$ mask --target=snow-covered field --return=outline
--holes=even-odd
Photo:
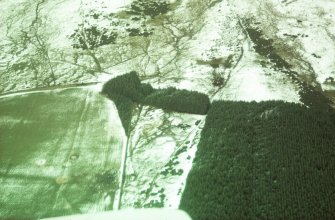
[[[309,79],[315,85],[319,84],[325,90],[335,90],[335,83],[327,83],[327,78],[331,77],[335,78],[335,50],[334,45],[335,37],[335,15],[334,17],[335,4],[333,1],[325,0],[318,1],[308,0],[298,0],[288,1],[284,0],[258,1],[255,2],[247,0],[236,2],[231,1],[235,11],[241,17],[249,16],[254,18],[259,22],[259,26],[268,37],[273,39],[277,45],[278,52],[289,62],[294,65],[297,72]]]
[[[66,89],[55,91],[47,91],[8,97],[0,99],[1,108],[0,113],[0,174],[0,191],[1,197],[0,218],[36,218],[59,215],[93,212],[108,210],[113,205],[114,191],[118,188],[118,184],[122,143],[126,141],[121,123],[116,109],[112,102],[89,90],[81,88],[77,89]]]
[[[251,101],[280,100],[291,102],[301,102],[299,94],[301,88],[289,76],[274,68],[269,58],[256,52],[253,43],[245,29],[247,21],[260,30],[266,38],[272,39],[275,52],[293,67],[299,79],[319,91],[327,91],[327,96],[335,99],[335,84],[332,80],[335,76],[335,3],[330,0],[243,0],[239,1],[225,0],[170,0],[171,6],[167,13],[153,17],[128,13],[132,0],[103,0],[99,1],[79,0],[32,1],[24,0],[17,1],[1,0],[0,5],[0,16],[3,22],[0,26],[0,93],[5,93],[43,87],[71,85],[93,82],[98,84],[90,86],[92,91],[100,91],[102,83],[115,76],[136,70],[144,82],[150,83],[156,88],[164,88],[172,86],[182,89],[195,90],[206,94],[213,100]],[[205,118],[204,116],[170,113],[157,109],[145,107],[134,115],[134,129],[128,140],[128,156],[126,162],[125,182],[121,202],[121,208],[160,206],[177,208],[186,178],[190,169]],[[73,47],[81,41],[72,37],[76,33],[84,37],[84,47],[91,43],[84,28],[94,28],[99,31],[95,42],[101,43],[102,35],[114,33],[118,36],[113,42],[86,49]],[[105,105],[104,109],[114,109],[113,105]]]
[[[134,131],[130,137],[128,145],[128,155],[126,165],[126,175],[124,189],[121,202],[122,208],[137,207],[161,207],[178,208],[180,198],[187,175],[191,167],[195,152],[199,139],[201,129],[203,125],[200,121],[204,122],[204,116],[176,113],[167,113],[160,110],[144,107],[135,120],[138,120]]]

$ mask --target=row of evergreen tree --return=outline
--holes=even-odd
[[[207,95],[198,92],[185,90],[179,90],[170,86],[169,88],[156,90],[144,99],[144,104],[145,104],[172,111],[189,113],[194,114],[199,114],[206,115],[210,106],[210,101]]]
[[[194,220],[251,219],[335,219],[335,176],[334,172],[335,168],[335,126],[327,114],[320,114],[300,105],[281,102],[246,103],[242,102],[222,102],[213,103],[208,113],[192,169],[188,177],[185,190],[182,196],[180,208],[187,211]]]
[[[116,77],[110,80],[103,86],[102,93],[106,95],[115,102],[124,127],[127,133],[129,132],[133,103],[148,105],[170,111],[194,114],[206,114],[210,107],[210,101],[207,95],[195,91],[181,90],[171,87],[164,89],[155,89],[149,84],[141,83],[137,72],[133,71],[132,72]]]

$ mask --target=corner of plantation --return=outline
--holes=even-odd
[[[298,104],[286,103],[281,101],[255,102],[238,102],[220,101],[213,103],[208,113],[192,169],[188,177],[186,187],[181,200],[180,208],[187,211],[194,220],[207,219],[313,219],[321,217],[326,220],[334,218],[335,197],[334,192],[335,177],[333,176],[335,153],[334,145],[335,141],[335,122],[328,114],[321,114]]]
[[[149,84],[141,83],[137,73],[133,71],[114,78],[110,80],[103,86],[102,93],[115,102],[117,108],[126,133],[129,134],[130,124],[132,116],[132,110],[135,104],[150,106],[163,109],[167,111],[172,111],[184,113],[206,115],[208,110],[210,107],[210,102],[208,96],[204,94],[195,91],[181,90],[171,87],[163,89],[155,89]]]
[[[301,104],[289,103],[282,101],[247,102],[239,101],[214,101],[211,105],[208,96],[197,92],[176,89],[171,87],[166,89],[154,89],[148,84],[141,84],[135,71],[124,75],[116,77],[105,84],[102,92],[115,102],[125,129],[129,135],[132,109],[135,104],[157,107],[169,111],[173,111],[207,115],[205,125],[202,131],[195,158],[181,199],[180,208],[188,212],[194,220],[211,219],[257,219],[278,218],[289,219],[293,218],[314,219],[321,215],[323,219],[330,219],[334,217],[332,211],[335,207],[335,199],[334,190],[335,178],[333,174],[335,154],[335,124],[334,111],[322,110],[314,105],[307,107]]]

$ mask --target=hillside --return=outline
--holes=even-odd
[[[239,1],[225,0],[24,0],[16,1],[2,0],[0,6],[0,119],[1,137],[0,150],[14,158],[16,153],[24,148],[20,141],[10,141],[4,138],[28,129],[26,144],[34,153],[46,147],[48,142],[58,138],[65,148],[72,146],[69,137],[79,129],[81,124],[86,126],[84,133],[78,133],[77,149],[109,149],[98,155],[93,152],[86,153],[94,157],[119,155],[115,167],[108,163],[104,169],[115,171],[117,182],[105,197],[104,205],[91,209],[85,208],[89,201],[73,201],[79,208],[73,208],[71,213],[83,213],[114,209],[153,207],[175,208],[188,206],[185,200],[194,189],[189,187],[192,181],[198,181],[196,161],[207,155],[200,155],[210,132],[205,130],[217,126],[212,119],[213,103],[228,103],[232,109],[242,106],[247,109],[251,106],[257,112],[242,112],[242,118],[249,121],[242,126],[273,126],[274,120],[269,124],[253,120],[266,103],[280,106],[280,111],[289,116],[312,111],[314,115],[297,121],[287,122],[281,129],[295,132],[310,122],[312,131],[294,136],[296,147],[305,146],[305,136],[310,136],[314,128],[320,130],[320,137],[324,137],[335,121],[335,3],[328,0],[243,0]],[[62,122],[62,126],[70,126],[69,130],[56,137],[46,129],[34,123],[28,124],[22,123],[30,117],[25,111],[9,117],[11,110],[5,109],[13,102],[18,103],[12,109],[21,109],[25,107],[33,113],[47,104],[45,99],[53,104],[36,120],[53,123],[55,117]],[[213,134],[213,141],[237,140],[243,131],[237,129],[228,134]],[[239,122],[232,113],[226,114],[227,109],[222,106],[222,114],[218,119],[237,126]],[[0,156],[0,181],[8,181],[7,159]],[[63,91],[84,90],[83,94],[77,96],[78,100],[66,101]],[[267,141],[279,130],[265,130],[265,138],[271,152],[276,146]],[[15,213],[12,206],[0,211],[0,218],[9,216],[5,213]],[[118,135],[117,143],[106,142],[108,135]],[[245,140],[256,145],[262,140],[259,133],[254,139]],[[0,197],[0,204],[7,203],[13,194]],[[91,114],[81,114],[82,120],[71,118],[88,109]],[[46,135],[39,145],[34,145],[41,133]],[[332,155],[333,142],[327,143],[328,154]],[[241,149],[243,145],[233,142],[232,148]],[[44,99],[34,98],[38,94],[47,94]],[[320,151],[320,157],[328,157],[326,151]],[[285,152],[283,159],[291,158],[290,152]],[[7,186],[0,185],[0,191],[7,191]],[[49,216],[42,209],[39,217]],[[218,150],[209,148],[209,154],[214,154]],[[28,167],[32,164],[22,159],[22,163]],[[217,161],[217,167],[229,165]],[[277,120],[287,120],[281,113]],[[25,176],[19,176],[20,181],[27,181]],[[315,143],[325,143],[318,138]],[[60,159],[67,161],[67,157],[63,155]],[[329,119],[317,121],[317,117]],[[249,187],[250,181],[242,182]],[[84,169],[91,168],[89,162]],[[65,202],[59,206],[68,207]],[[64,92],[71,98],[73,94]],[[90,142],[90,137],[98,139]],[[54,152],[63,152],[59,149]]]

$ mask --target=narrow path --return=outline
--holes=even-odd
[[[88,103],[88,99],[90,95],[90,91],[86,91],[85,99],[82,105],[80,116],[78,120],[77,121],[77,125],[75,128],[75,132],[72,139],[72,143],[71,143],[69,148],[66,150],[67,152],[63,162],[64,166],[65,165],[62,170],[61,176],[67,176],[68,171],[71,163],[70,161],[71,159],[70,158],[71,154],[78,143],[80,139],[79,135],[77,134],[81,133],[80,131],[83,127],[82,122],[83,124],[83,117],[87,114],[87,110],[89,106]],[[54,211],[58,203],[60,197],[63,191],[66,187],[65,185],[60,185],[56,193],[56,197],[53,207]]]
[[[121,209],[121,203],[123,190],[123,186],[125,177],[126,161],[128,148],[129,139],[124,133],[124,137],[122,143],[122,156],[121,161],[120,172],[119,179],[120,177],[119,184],[119,188],[116,194],[114,199],[113,210],[117,210]]]
[[[120,173],[119,188],[118,193],[115,197],[113,208],[115,210],[120,210],[121,208],[122,202],[123,187],[124,187],[126,172],[126,163],[128,155],[129,142],[130,138],[131,135],[129,133],[129,136],[126,135],[124,130],[123,128],[123,133],[122,152],[122,156],[120,169]],[[138,122],[143,108],[142,107],[144,106],[141,106],[137,116],[137,118],[131,130],[132,131],[134,130]],[[117,112],[117,110],[114,104],[115,111]]]
[[[96,82],[83,83],[64,85],[48,86],[46,87],[34,88],[23,90],[16,91],[12,92],[8,92],[2,93],[0,94],[0,98],[5,98],[11,96],[20,95],[30,93],[40,92],[45,91],[58,89],[75,88],[86,87],[99,84],[104,82],[100,82],[96,81]]]
[[[122,138],[122,142],[121,159],[120,170],[119,179],[119,183],[117,192],[115,194],[113,206],[113,210],[117,210],[121,209],[121,202],[123,190],[123,186],[125,175],[126,163],[126,159],[127,155],[129,138],[126,134],[125,131],[121,125],[122,129]],[[113,108],[114,108],[113,112],[118,112],[117,108],[116,108],[115,104],[113,104]],[[118,114],[117,115],[117,116],[120,121],[120,118]],[[122,125],[121,120],[120,123]]]

